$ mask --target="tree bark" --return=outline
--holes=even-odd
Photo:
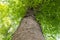
[[[29,12],[30,16],[29,15],[26,17],[22,19],[24,20],[22,20],[20,25],[13,35],[13,36],[12,40],[44,40],[44,38],[40,27],[42,27],[33,19],[35,18],[30,15],[34,12],[29,11],[31,12]]]

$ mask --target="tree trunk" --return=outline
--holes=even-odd
[[[31,16],[33,12],[29,11],[31,12],[28,12],[28,14],[31,14],[26,17],[22,19],[24,20],[22,20],[20,25],[13,35],[13,36],[12,40],[44,40],[43,34],[42,34],[41,30],[40,26],[41,27],[34,19],[35,18]]]

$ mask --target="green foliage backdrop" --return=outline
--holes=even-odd
[[[12,36],[12,35],[17,28],[21,20],[24,16],[25,15],[28,8],[33,8],[36,14],[35,13],[36,18],[36,22],[37,21],[41,24],[42,28],[43,34],[46,40],[60,40],[60,30],[59,32],[60,28],[60,0],[0,0],[0,40],[11,40]]]

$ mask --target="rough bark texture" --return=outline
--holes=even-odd
[[[29,17],[25,17],[21,22],[21,24],[15,32],[13,36],[12,40],[44,40],[44,38],[41,31],[40,25],[36,22],[32,16],[27,16]]]

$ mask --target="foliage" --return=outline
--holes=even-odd
[[[19,23],[20,23],[21,20],[24,16],[25,15],[28,8],[33,8],[36,12],[35,17],[36,15],[36,20],[41,24],[43,33],[46,40],[58,40],[58,39],[60,36],[59,37],[60,33],[60,30],[59,32],[60,26],[59,28],[60,24],[60,18],[59,20],[60,16],[60,4],[59,6],[60,2],[59,0],[0,0],[0,40],[11,40],[12,36],[12,35],[17,28]]]
[[[46,39],[47,40],[59,40],[60,36],[60,7],[59,3],[60,5],[59,0],[52,0],[54,1],[50,0],[46,0],[48,1],[43,1],[45,2],[41,5],[41,9],[40,7],[37,14],[36,13],[36,18],[39,22],[40,24],[41,22],[42,29],[44,30],[42,30]],[[59,39],[58,37],[59,34]]]
[[[13,36],[11,36],[14,32],[18,26],[19,22],[23,16],[24,16],[26,11],[25,4],[24,5],[21,1],[17,0],[18,1],[14,0],[1,0],[0,3],[0,33],[2,37],[0,37],[0,40],[11,40],[11,37]]]

